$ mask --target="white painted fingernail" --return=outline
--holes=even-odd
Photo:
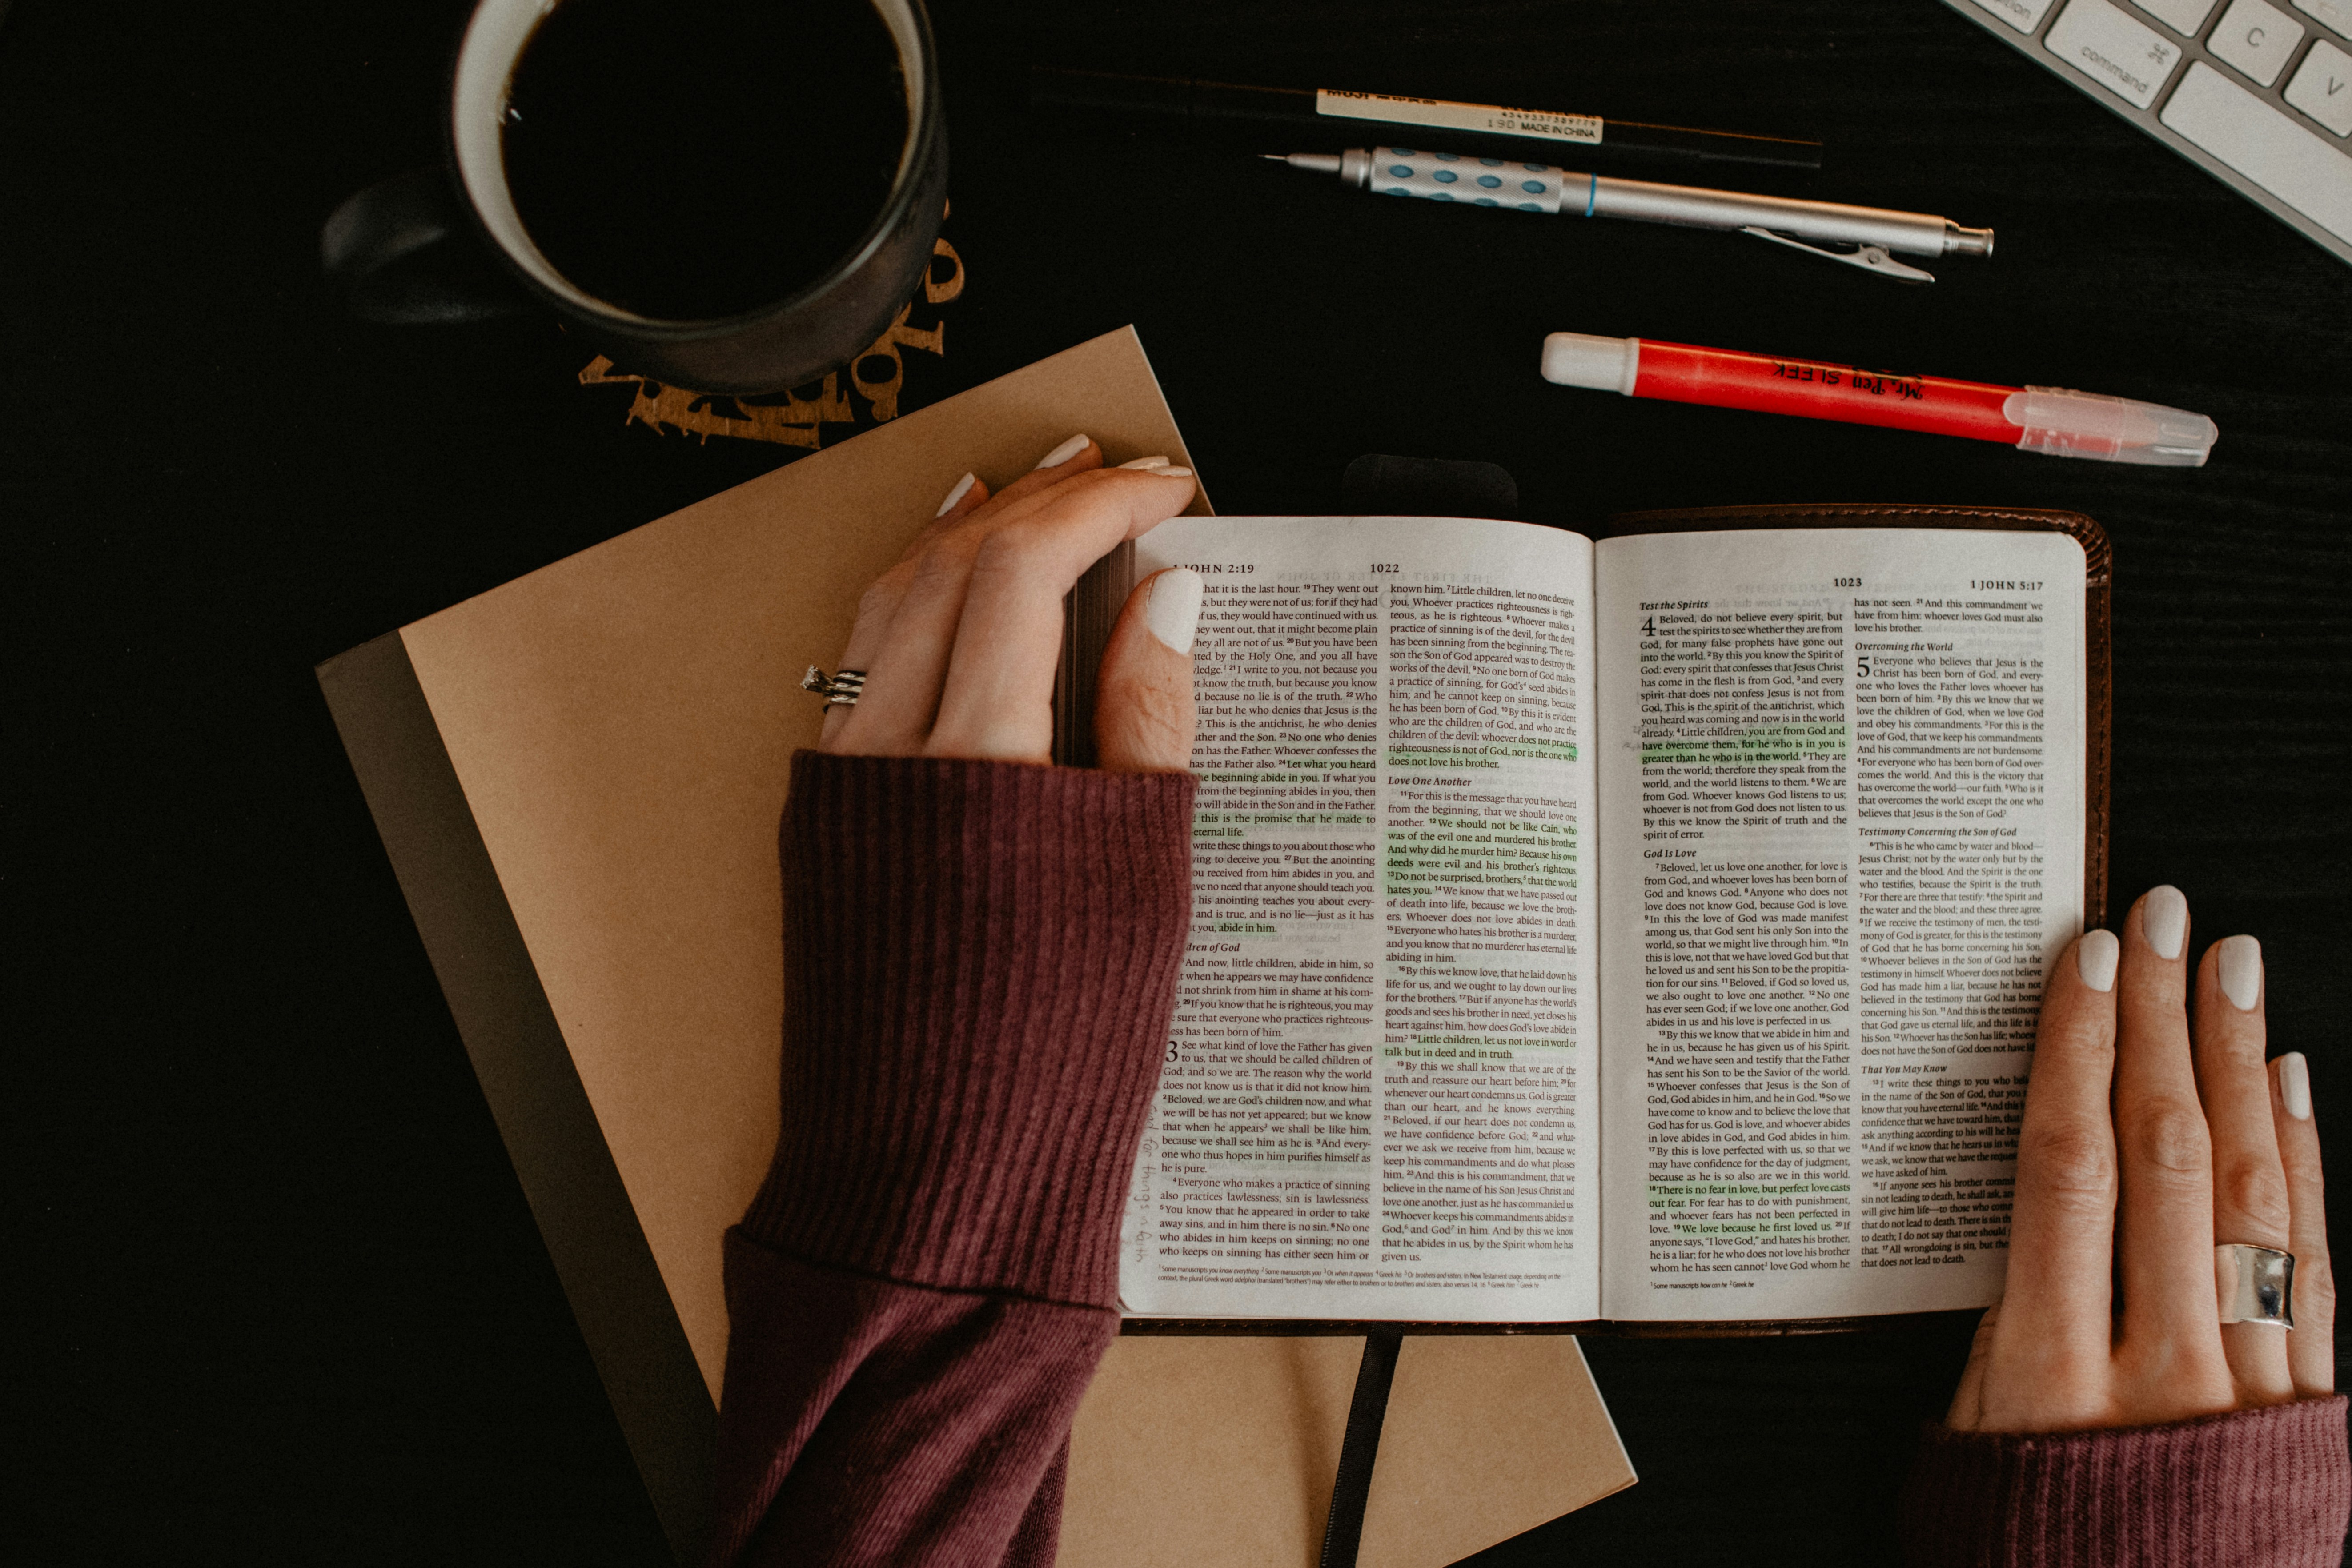
[[[2146,942],[2158,956],[2168,961],[2180,957],[2186,932],[2189,910],[2185,895],[2178,889],[2165,884],[2148,891],[2143,903],[2143,930]]]
[[[1076,456],[1087,447],[1090,439],[1086,434],[1073,436],[1048,452],[1035,466],[1038,470],[1056,467]]]
[[[1193,476],[1193,470],[1186,467],[1166,466],[1150,470],[1156,477],[1190,478]]]
[[[1117,466],[1123,469],[1142,470],[1169,467],[1171,459],[1163,454],[1135,458]]]
[[[1176,654],[1189,654],[1194,641],[1204,586],[1202,576],[1187,567],[1175,567],[1164,572],[1154,582],[1145,607],[1146,625],[1155,637]]]
[[[969,471],[952,488],[935,512],[935,518],[945,515],[958,505],[976,484],[976,476]]]
[[[2282,1101],[2289,1115],[2299,1121],[2309,1121],[2313,1115],[2306,1058],[2300,1052],[2284,1054],[2279,1059],[2279,1080]]]
[[[2220,945],[2217,966],[2221,988],[2231,1004],[2240,1011],[2252,1011],[2259,998],[2262,976],[2261,948],[2257,940],[2248,935],[2235,935],[2224,940]]]
[[[2104,930],[2095,930],[2084,934],[2077,947],[2078,973],[2083,983],[2093,991],[2105,993],[2112,989],[2119,963],[2120,944],[2114,933]]]

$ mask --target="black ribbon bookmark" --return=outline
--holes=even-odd
[[[1356,1568],[1366,1508],[1384,1419],[1402,1337],[1400,1330],[1376,1330],[1367,1334],[1338,1464],[1318,1568]]]

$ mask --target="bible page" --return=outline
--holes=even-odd
[[[2084,814],[2084,553],[2063,533],[1944,530],[1819,529],[1622,536],[1598,545],[1605,1139],[1605,1310],[1611,1318],[1710,1321],[1840,1316],[1984,1306],[1999,1297],[2004,1272],[2016,1138],[2045,966],[2081,929]]]
[[[1160,1090],[1141,1147],[1122,1237],[1122,1304],[1133,1315],[1556,1321],[1595,1315],[1598,1299],[1590,747],[1591,543],[1582,537],[1517,523],[1432,519],[1183,518],[1167,521],[1135,544],[1135,576],[1184,563],[1206,579],[1194,656],[1198,707],[1192,923]]]

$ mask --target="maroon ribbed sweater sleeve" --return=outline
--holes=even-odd
[[[769,1177],[726,1245],[730,1339],[720,1414],[715,1563],[1038,1565],[1051,1561],[1058,1521],[1062,1455],[1079,1396],[1115,1332],[1119,1213],[1162,1056],[1189,919],[1191,774],[1130,774],[974,762],[798,754],[782,825],[785,1002],[781,1134]]]
[[[1924,1568],[2337,1568],[2352,1511],[2352,1458],[2347,1458],[2346,1399],[2340,1394],[2158,1426],[2039,1435],[1974,1434],[1931,1428],[1902,1501],[1906,1562]]]

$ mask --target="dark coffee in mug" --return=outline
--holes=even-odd
[[[504,173],[518,217],[545,261],[584,293],[641,317],[686,322],[737,316],[789,298],[849,256],[887,200],[909,137],[908,97],[897,42],[869,0],[562,0],[533,30],[514,67],[499,131]]]
[[[889,327],[930,265],[946,197],[948,147],[935,43],[920,0],[476,0],[450,71],[446,168],[417,168],[357,193],[331,214],[321,231],[321,262],[357,314],[382,322],[457,322],[541,306],[630,373],[701,392],[762,395],[808,384],[851,362]]]

